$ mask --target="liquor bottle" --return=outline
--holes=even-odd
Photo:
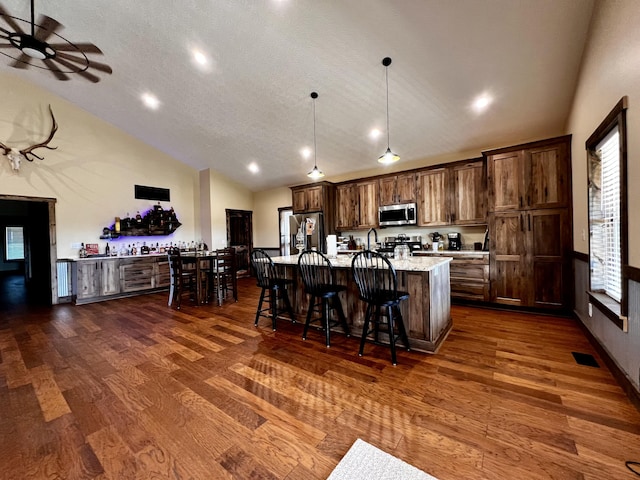
[[[107,242],[105,250],[105,254],[107,257],[110,256],[110,248],[108,242]]]
[[[84,243],[81,243],[81,247],[79,251],[79,257],[82,258],[86,258],[87,256],[86,247],[85,249]]]
[[[138,225],[139,226],[142,222],[142,217],[139,211],[137,211],[136,218],[136,222]]]

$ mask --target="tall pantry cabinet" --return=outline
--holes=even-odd
[[[487,162],[488,206],[489,214],[491,301],[504,304],[558,310],[570,309],[572,301],[571,278],[572,274],[571,265],[572,232],[570,152],[571,135],[484,152]]]

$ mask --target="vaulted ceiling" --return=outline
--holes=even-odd
[[[9,58],[0,56],[0,71],[21,76],[198,170],[212,168],[255,191],[310,181],[305,174],[313,167],[314,157],[302,158],[301,149],[313,146],[312,90],[320,93],[316,103],[317,164],[330,178],[375,167],[386,147],[385,72],[380,60],[389,55],[393,61],[388,71],[390,135],[391,147],[405,163],[445,155],[496,147],[562,134],[575,90],[593,6],[593,0],[238,0],[162,2],[119,0],[82,2],[69,0],[35,1],[35,18],[44,13],[65,26],[56,33],[76,44],[87,42],[97,45],[105,55],[88,54],[88,58],[112,66],[112,75],[89,69],[101,79],[97,84],[76,75],[64,82],[40,68],[12,69]],[[29,21],[30,1],[3,0],[0,4],[8,14]],[[160,104],[156,110],[145,107],[139,97],[145,93],[155,94]],[[482,94],[493,101],[482,113],[473,109],[473,101]],[[204,57],[204,66],[193,60],[196,51]],[[375,127],[383,133],[376,140],[369,136]],[[256,174],[247,169],[252,162],[260,169]],[[10,29],[0,17],[0,28]]]

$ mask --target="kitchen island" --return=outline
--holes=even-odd
[[[409,292],[410,299],[401,303],[401,309],[411,348],[420,351],[434,353],[446,337],[452,326],[450,311],[451,304],[449,267],[452,257],[411,257],[407,260],[389,260],[396,270],[399,290]],[[366,304],[359,299],[359,292],[351,272],[351,255],[341,255],[330,260],[335,269],[337,283],[347,286],[347,291],[340,294],[345,314],[353,336],[361,336],[366,308]],[[306,314],[309,301],[298,273],[298,255],[273,257],[274,263],[284,270],[286,277],[294,280],[294,286],[289,295],[295,312],[302,320]]]

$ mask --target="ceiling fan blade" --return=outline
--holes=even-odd
[[[67,61],[57,56],[55,60],[58,63],[72,70],[79,75],[85,78],[94,83],[99,82],[100,78],[86,71],[77,71],[78,67]]]
[[[103,52],[96,46],[90,43],[80,43],[76,44],[64,43],[50,43],[48,44],[58,52],[62,51],[66,51],[73,52],[78,50],[84,53],[91,53],[102,54]]]
[[[87,59],[84,57],[77,57],[64,52],[56,52],[56,58],[66,59],[65,60],[83,65],[88,61],[89,65],[89,68],[91,68],[101,72],[111,74],[112,70],[110,66],[106,64]]]
[[[8,14],[4,8],[0,4],[0,15],[3,16],[5,22],[13,29],[15,31],[10,33],[25,33],[18,23],[17,23],[13,17]]]
[[[7,49],[17,49],[11,44],[0,44],[0,48]]]
[[[70,77],[64,73],[60,71],[53,61],[50,59],[44,59],[43,62],[50,70],[53,75],[59,80],[66,81],[70,79]]]
[[[1,27],[0,28],[0,37],[3,38],[7,38],[8,40],[9,36],[14,32],[11,32]]]
[[[20,56],[14,60],[14,62],[10,63],[9,66],[20,69],[27,69],[29,66],[28,60],[29,62],[30,57],[23,53]]]
[[[34,33],[35,38],[43,42],[46,42],[46,40],[57,32],[61,28],[64,26],[56,20],[49,17],[45,15],[41,15],[36,25],[35,34]]]

